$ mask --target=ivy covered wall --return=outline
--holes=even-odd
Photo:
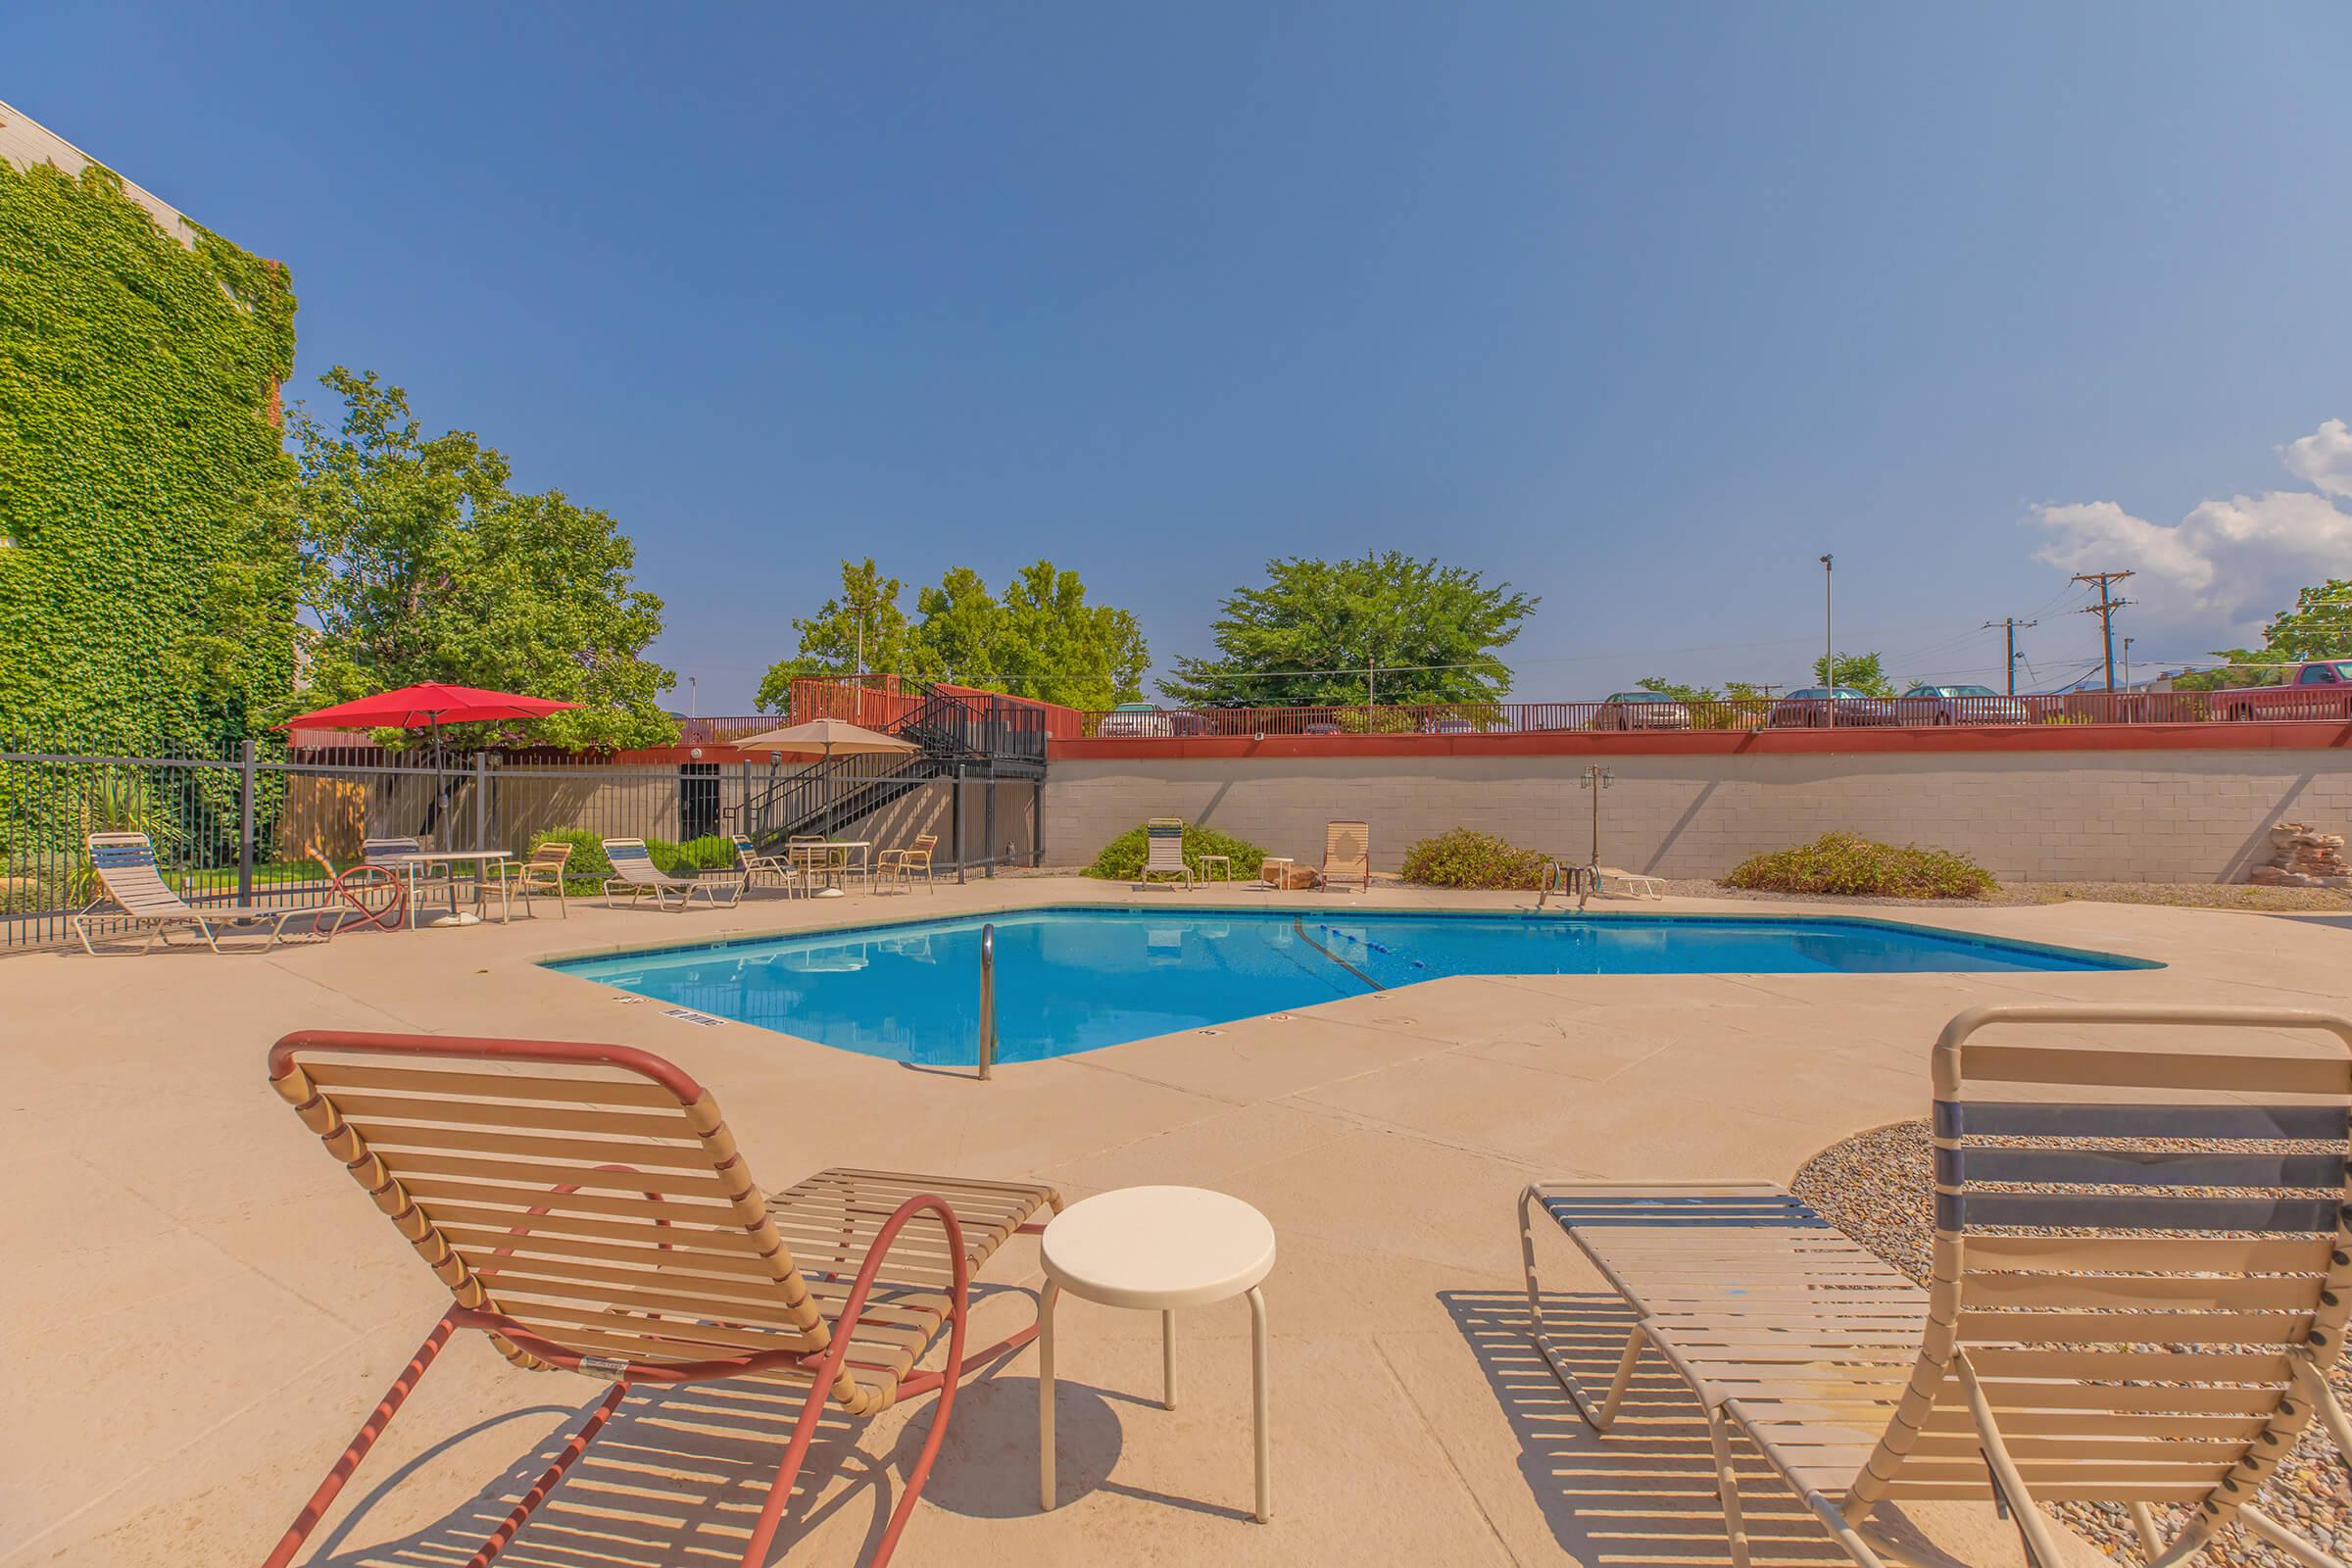
[[[44,163],[19,168],[0,160],[0,742],[74,748],[214,747],[262,730],[292,678],[291,546],[266,498],[289,468],[276,422],[278,387],[292,371],[295,301],[284,270],[195,226],[193,248],[166,234],[110,172],[94,165],[72,176]]]

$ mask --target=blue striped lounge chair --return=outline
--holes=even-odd
[[[270,947],[283,940],[286,923],[306,916],[316,924],[324,911],[315,906],[277,908],[244,906],[191,906],[163,881],[151,841],[144,832],[103,832],[86,835],[85,848],[105,895],[104,900],[71,916],[84,951],[95,956],[90,928],[93,921],[125,921],[154,928],[140,952],[168,942],[173,928],[194,926],[212,952],[220,952],[215,927],[268,922]],[[112,903],[120,912],[110,914],[101,906]]]
[[[615,895],[624,891],[631,905],[651,896],[659,908],[684,912],[698,895],[713,907],[722,900],[730,906],[740,903],[746,884],[741,872],[693,877],[674,877],[658,869],[643,840],[607,838],[601,842],[615,874],[603,884],[609,907],[614,906]]]
[[[2022,1533],[2032,1562],[2065,1562],[2042,1502],[2094,1501],[2126,1505],[2151,1568],[2183,1564],[2232,1521],[2303,1564],[2338,1560],[2257,1503],[2257,1494],[2315,1421],[2352,1463],[2352,1425],[2327,1380],[2352,1314],[2352,1018],[2316,1011],[2218,1006],[2031,1004],[1975,1008],[1951,1019],[1933,1050],[1933,1263],[1923,1283],[1895,1271],[1779,1186],[1754,1182],[1538,1184],[1522,1194],[1519,1219],[1534,1346],[1595,1431],[1612,1427],[1644,1348],[1653,1348],[1704,1407],[1734,1565],[1749,1560],[1730,1434],[1743,1434],[1854,1561],[1875,1568],[1884,1560],[1864,1529],[1879,1502],[1995,1502]],[[1610,1387],[1596,1400],[1578,1380],[1577,1352],[1547,1332],[1534,1252],[1538,1212],[1561,1229],[1621,1298],[1633,1324]]]

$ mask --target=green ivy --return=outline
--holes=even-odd
[[[197,227],[193,249],[165,233],[112,172],[94,165],[72,176],[47,164],[19,169],[0,162],[0,531],[15,547],[0,551],[0,736],[75,749],[214,749],[259,730],[263,710],[291,687],[295,621],[283,561],[290,549],[253,503],[290,468],[272,414],[293,361],[295,301],[284,270]]]

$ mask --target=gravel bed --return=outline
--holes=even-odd
[[[2352,894],[2341,890],[2265,887],[2252,885],[2098,882],[2022,882],[1998,884],[1992,893],[1983,898],[1933,900],[1786,894],[1736,889],[1710,879],[1666,879],[1662,885],[1670,896],[1768,902],[1810,902],[1917,909],[2034,906],[2079,901],[2277,912],[2352,910]]]
[[[1932,1146],[1926,1121],[1908,1121],[1859,1134],[1826,1150],[1807,1163],[1791,1185],[1796,1194],[1862,1245],[1924,1283],[1931,1266],[1933,1240]],[[2321,1424],[2316,1421],[2260,1494],[2257,1505],[2332,1552],[2352,1544],[2352,1486]],[[2051,1511],[2110,1556],[2129,1562],[2143,1561],[2136,1534],[2121,1505],[2069,1503],[2054,1505]],[[2251,1568],[2299,1568],[2293,1558],[2232,1523],[2206,1550],[2211,1560]],[[2352,1370],[2340,1361],[2328,1374],[2339,1399],[2352,1400]],[[2186,1517],[2180,1510],[2158,1508],[2168,1539]]]

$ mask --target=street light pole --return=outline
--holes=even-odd
[[[1830,554],[1824,554],[1818,558],[1824,568],[1825,638],[1824,684],[1825,724],[1835,728],[1836,695],[1832,587],[1834,557]]]

